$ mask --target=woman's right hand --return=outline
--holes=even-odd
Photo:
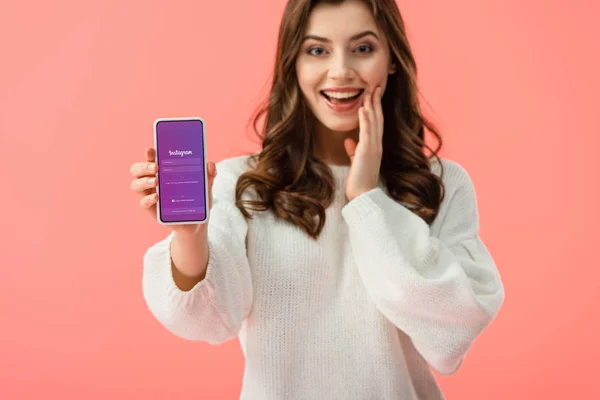
[[[154,148],[146,148],[145,155],[146,160],[143,162],[137,162],[132,165],[130,171],[134,178],[131,184],[132,190],[140,195],[140,204],[141,208],[146,210],[156,221],[157,217],[157,204],[158,196],[156,192],[158,167],[156,161],[156,153]],[[205,229],[209,221],[203,224],[167,225],[178,235],[184,237],[193,235]],[[209,210],[212,206],[212,188],[216,172],[216,166],[214,162],[208,162],[207,166],[209,201]]]

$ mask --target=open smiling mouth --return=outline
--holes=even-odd
[[[324,91],[320,91],[320,93],[326,100],[332,104],[337,105],[347,105],[351,104],[356,100],[364,93],[364,89],[359,89],[356,94],[344,92],[339,92],[334,94],[330,93],[328,96]],[[352,96],[347,96],[350,94]]]
[[[353,114],[361,104],[361,99],[364,89],[358,89],[351,91],[333,91],[323,90],[319,92],[323,96],[328,107],[336,113]]]

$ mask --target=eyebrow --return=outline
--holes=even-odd
[[[354,35],[349,39],[352,41],[360,39],[366,36],[371,36],[375,37],[375,39],[379,40],[379,38],[376,33],[370,30],[368,30]],[[315,35],[307,35],[303,38],[303,42],[304,41],[311,39],[324,42],[331,43],[331,40],[327,38]]]

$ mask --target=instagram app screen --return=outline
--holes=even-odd
[[[189,120],[185,121],[160,121],[156,124],[158,173],[160,213],[162,221],[169,222],[203,221],[206,217],[207,199],[205,198],[204,179],[205,162],[203,153],[203,123],[199,120]]]

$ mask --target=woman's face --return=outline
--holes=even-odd
[[[350,131],[359,127],[358,111],[365,92],[371,92],[379,85],[385,90],[388,74],[394,72],[390,64],[389,49],[386,39],[378,28],[369,8],[361,0],[347,0],[340,4],[321,3],[316,5],[309,18],[304,41],[296,61],[297,78],[304,97],[315,116],[326,127],[333,131]]]

